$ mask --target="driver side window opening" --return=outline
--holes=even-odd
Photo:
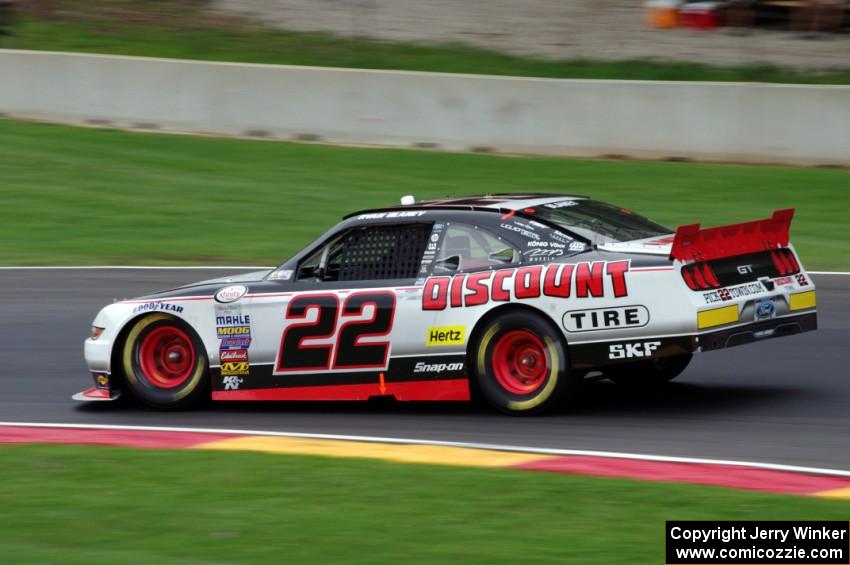
[[[420,263],[431,228],[431,224],[403,224],[401,225],[386,225],[364,226],[351,229],[321,247],[303,261],[298,270],[296,280],[347,281],[401,279],[412,279],[416,277]]]
[[[463,224],[449,224],[441,247],[434,264],[434,274],[440,274],[490,269],[519,262],[519,252],[510,244],[504,240],[486,231],[475,226]]]

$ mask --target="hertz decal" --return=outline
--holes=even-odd
[[[443,326],[441,327],[432,327],[428,328],[428,332],[426,346],[430,347],[435,346],[442,346],[463,345],[465,342],[465,326]]]

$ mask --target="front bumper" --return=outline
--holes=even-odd
[[[96,340],[89,338],[84,341],[84,356],[86,364],[91,372],[102,372],[109,373],[111,369],[110,364],[110,360],[112,349],[112,341],[102,336]]]
[[[121,396],[121,392],[117,390],[109,390],[93,387],[73,395],[72,399],[76,401],[88,402],[91,401],[101,402],[106,401],[112,401],[116,400]]]

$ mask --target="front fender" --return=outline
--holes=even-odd
[[[215,346],[215,338],[211,300],[152,299],[116,302],[105,307],[99,311],[92,324],[105,330],[95,339],[89,338],[84,341],[84,357],[90,371],[100,373],[111,373],[113,369],[111,363],[115,347],[121,343],[124,334],[138,319],[153,313],[167,313],[188,323],[202,339],[208,359],[211,348],[211,342]]]

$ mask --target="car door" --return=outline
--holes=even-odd
[[[296,264],[286,280],[275,280],[250,297],[254,338],[251,353],[264,362],[252,366],[252,377],[243,379],[241,388],[258,390],[253,398],[282,399],[362,399],[381,394],[392,394],[393,383],[406,378],[405,364],[422,349],[432,314],[421,312],[421,286],[415,283],[428,254],[427,248],[434,226],[428,222],[386,222],[355,226],[333,234]]]

